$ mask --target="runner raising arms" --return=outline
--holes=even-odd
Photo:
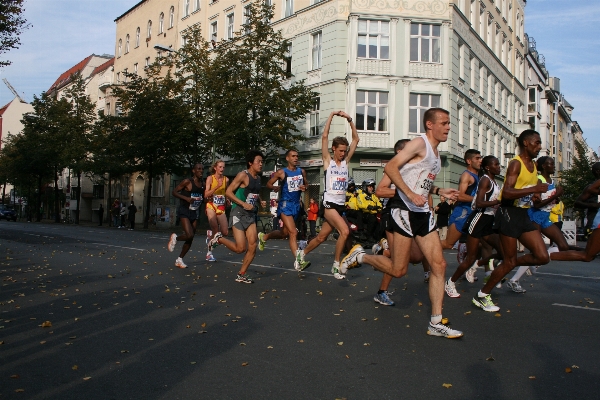
[[[217,232],[210,241],[208,245],[209,251],[221,243],[230,250],[238,254],[245,253],[241,266],[236,278],[236,282],[247,283],[254,283],[253,279],[247,276],[246,272],[256,253],[257,239],[256,218],[259,206],[260,176],[263,166],[264,155],[258,150],[250,150],[246,155],[246,161],[247,169],[238,173],[226,190],[226,197],[233,203],[230,218],[230,223],[233,233],[234,241],[224,239],[222,232]]]
[[[305,249],[300,251],[300,255],[304,260],[304,256],[324,242],[335,227],[339,234],[336,244],[332,273],[337,280],[346,278],[339,270],[341,255],[346,241],[349,235],[349,229],[342,215],[345,210],[346,191],[349,178],[348,169],[348,164],[354,153],[359,141],[358,133],[351,117],[343,111],[334,111],[330,115],[325,125],[322,136],[322,154],[324,166],[326,186],[323,198],[324,222],[319,233],[308,245]],[[349,144],[346,138],[341,136],[335,137],[332,142],[333,159],[328,150],[329,141],[328,137],[331,123],[335,115],[346,119],[350,125],[353,143]]]
[[[443,189],[433,185],[434,180],[442,168],[438,150],[439,143],[447,141],[450,128],[450,119],[448,111],[440,108],[433,108],[426,111],[423,118],[423,124],[427,133],[412,140],[386,164],[385,172],[396,186],[400,201],[398,207],[391,210],[392,226],[394,233],[391,260],[385,256],[367,255],[360,245],[356,245],[340,264],[340,269],[343,274],[351,267],[366,263],[383,272],[399,278],[406,274],[409,262],[410,252],[405,250],[410,248],[413,238],[432,268],[429,283],[429,294],[432,306],[432,313],[427,333],[434,336],[442,336],[448,338],[458,338],[463,336],[462,332],[450,328],[442,324],[442,307],[444,296],[444,286],[446,263],[434,219],[428,204],[428,194],[432,193],[454,199],[459,195],[456,189]]]
[[[187,268],[187,265],[183,262],[183,258],[190,248],[196,232],[198,210],[203,202],[204,189],[203,174],[203,165],[198,163],[194,165],[192,171],[193,177],[184,180],[173,190],[172,195],[180,200],[180,205],[178,209],[178,214],[184,233],[178,236],[174,232],[170,237],[167,248],[171,252],[173,252],[177,241],[185,241],[179,256],[175,262],[175,266],[182,268]]]
[[[211,174],[206,181],[205,197],[207,200],[206,209],[206,213],[211,230],[207,236],[207,244],[212,239],[213,235],[219,232],[224,236],[228,236],[228,230],[227,217],[225,213],[226,205],[226,188],[229,182],[228,178],[224,176],[225,162],[222,160],[217,160],[211,167]],[[211,251],[207,251],[206,261],[216,261]]]
[[[278,203],[277,215],[283,223],[283,230],[275,230],[268,234],[261,232],[258,233],[258,247],[260,251],[264,250],[265,244],[269,239],[278,239],[289,237],[289,245],[295,259],[294,266],[296,270],[301,271],[309,266],[311,262],[303,260],[302,253],[298,251],[297,236],[297,231],[295,222],[299,215],[301,208],[300,199],[302,194],[306,189],[306,178],[305,171],[298,167],[298,150],[291,149],[286,152],[285,157],[288,164],[286,168],[281,169],[275,172],[267,184],[268,188],[275,191],[280,191],[280,197]],[[276,186],[273,184],[277,181],[281,182]]]

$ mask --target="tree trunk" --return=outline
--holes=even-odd
[[[60,205],[58,187],[58,169],[55,165],[54,172],[54,188],[55,206],[54,204],[55,212],[55,221],[56,223],[60,223]]]
[[[146,200],[146,208],[144,222],[144,229],[148,229],[150,214],[151,191],[152,187],[152,177],[153,179],[152,163],[150,163],[150,167],[148,173],[148,188]]]
[[[6,190],[7,182],[4,182],[3,190],[2,195],[2,204],[5,204],[5,194]]]
[[[42,209],[41,211],[42,205],[42,178],[40,175],[38,178],[38,193],[37,198],[38,196],[37,207],[37,219],[36,217],[37,222],[40,222],[42,218]]]
[[[79,224],[80,203],[81,197],[81,173],[79,170],[77,174],[78,184],[78,192],[75,215],[75,224]]]
[[[112,209],[109,205],[111,204],[110,200],[112,195],[111,186],[112,188],[112,178],[110,172],[108,175],[108,191],[107,202],[105,210],[108,217],[108,226],[110,227],[112,223]]]

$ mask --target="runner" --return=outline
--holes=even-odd
[[[549,256],[540,233],[528,216],[528,209],[534,195],[545,193],[548,189],[548,184],[539,182],[537,176],[537,170],[533,160],[538,154],[541,148],[540,134],[533,130],[524,130],[518,138],[519,155],[509,162],[501,195],[501,205],[496,213],[494,223],[494,229],[498,231],[503,252],[503,262],[492,272],[488,281],[472,300],[473,304],[485,311],[492,312],[497,312],[500,308],[493,303],[490,294],[495,285],[516,266],[527,265],[546,265],[549,261]],[[532,252],[517,258],[517,240]]]
[[[233,232],[234,241],[223,238],[222,232],[217,232],[209,242],[208,250],[212,252],[213,248],[221,243],[230,250],[238,254],[245,253],[241,266],[236,278],[236,282],[252,284],[254,280],[245,274],[256,253],[257,243],[257,236],[256,219],[259,207],[260,175],[263,165],[264,155],[258,150],[250,150],[246,155],[247,169],[238,173],[226,190],[226,197],[233,203],[229,221]]]
[[[281,239],[287,237],[289,238],[289,245],[295,259],[294,263],[294,267],[297,271],[301,271],[310,266],[310,261],[305,261],[302,257],[302,253],[298,250],[296,220],[301,210],[301,205],[300,200],[302,194],[306,189],[306,175],[304,170],[298,167],[298,150],[291,149],[286,152],[285,157],[288,164],[287,167],[276,171],[268,182],[267,187],[272,190],[281,192],[278,204],[277,215],[283,223],[283,230],[275,230],[268,234],[261,232],[258,233],[258,247],[260,251],[264,250],[265,244],[269,239]],[[276,181],[280,184],[274,185]]]
[[[180,205],[178,209],[178,214],[184,233],[178,236],[174,232],[170,237],[167,248],[170,252],[174,251],[177,241],[185,241],[179,256],[175,262],[175,266],[182,268],[188,268],[184,262],[183,258],[189,250],[193,241],[195,235],[197,223],[198,211],[203,202],[204,189],[203,174],[203,164],[196,163],[192,170],[192,178],[185,179],[173,190],[172,195],[180,200]]]
[[[338,231],[339,235],[336,243],[332,273],[336,279],[345,279],[344,275],[339,272],[341,255],[346,241],[349,235],[348,225],[342,216],[345,210],[346,191],[349,178],[347,165],[354,153],[359,141],[358,133],[351,117],[343,111],[334,111],[330,115],[325,125],[322,136],[322,155],[325,173],[326,188],[323,197],[324,222],[319,233],[308,245],[305,249],[300,251],[301,259],[325,241],[334,228]],[[338,116],[346,119],[350,125],[353,143],[349,144],[346,138],[342,136],[335,137],[332,142],[333,159],[328,150],[328,137],[331,123],[334,116]]]
[[[206,183],[205,197],[207,200],[206,209],[206,213],[211,230],[207,230],[207,235],[206,244],[212,239],[214,233],[220,232],[224,236],[228,236],[228,230],[227,217],[225,213],[226,205],[226,188],[229,182],[228,178],[224,176],[225,162],[222,160],[218,160],[211,166],[211,175],[207,178]],[[206,255],[206,260],[212,262],[216,261],[210,249]]]
[[[398,278],[406,275],[410,253],[405,251],[414,239],[431,266],[431,274],[429,282],[429,294],[432,307],[432,313],[427,333],[434,336],[442,336],[448,338],[458,338],[463,336],[462,332],[450,328],[442,324],[442,310],[446,264],[435,222],[428,203],[428,194],[432,193],[454,199],[458,198],[458,189],[442,189],[433,185],[436,175],[441,171],[441,162],[438,150],[439,143],[447,141],[450,128],[450,119],[448,111],[440,108],[431,108],[424,113],[423,124],[427,132],[408,143],[403,150],[392,158],[385,167],[385,172],[396,186],[399,198],[399,207],[391,209],[393,235],[392,260],[383,256],[367,255],[360,245],[356,245],[340,264],[340,273],[346,273],[347,269],[365,263],[372,265],[377,269]]]
[[[499,161],[495,156],[487,156],[482,159],[480,173],[481,176],[473,203],[474,210],[470,215],[465,224],[465,232],[468,234],[466,242],[466,257],[459,265],[453,275],[445,282],[445,290],[448,296],[454,298],[461,297],[456,289],[455,283],[466,271],[467,279],[471,284],[474,280],[473,276],[475,272],[477,257],[480,241],[484,240],[489,243],[501,254],[502,253],[497,234],[494,234],[493,229],[494,217],[500,201],[498,198],[500,190],[495,181],[496,175],[500,173],[501,169]]]
[[[478,172],[481,166],[482,157],[480,151],[473,149],[469,149],[464,153],[464,158],[467,168],[460,177],[459,182],[459,196],[449,219],[449,226],[445,240],[441,240],[443,249],[451,249],[454,245],[461,237],[463,231],[463,227],[472,210],[471,206],[477,187],[479,179]],[[463,243],[463,246],[459,246],[459,256],[458,254],[459,263],[461,262],[466,248]]]

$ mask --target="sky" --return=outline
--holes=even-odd
[[[49,88],[59,75],[91,54],[114,54],[116,25],[114,19],[136,4],[139,0],[28,0],[26,4],[25,17],[32,25],[21,37],[22,47],[0,57],[13,61],[12,66],[0,68],[0,78],[6,78],[27,101],[32,101],[34,93],[38,95]],[[573,117],[582,127],[587,143],[597,152],[600,146],[600,126],[594,123],[600,101],[600,42],[600,0],[528,0],[525,11],[525,32],[536,40],[538,53],[545,55],[547,69],[551,75],[560,78],[562,92],[570,104],[574,106]],[[0,82],[0,106],[12,100],[13,95],[4,84]]]

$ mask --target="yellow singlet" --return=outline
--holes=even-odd
[[[531,173],[518,155],[512,159],[519,161],[521,165],[521,169],[514,188],[517,189],[521,189],[537,185],[538,181],[538,176],[536,167],[534,162],[533,165],[533,170]],[[520,198],[513,200],[509,206],[524,208],[531,208],[531,199],[533,195],[531,194]],[[498,198],[501,199],[502,192]],[[506,183],[506,176],[505,181]]]
[[[225,211],[226,200],[225,197],[227,177],[223,176],[223,182],[221,186],[213,193],[211,201],[207,203],[207,207],[215,211],[217,215],[222,215]],[[215,175],[212,175],[211,187],[209,188],[212,190],[216,188],[218,184],[218,180]]]

